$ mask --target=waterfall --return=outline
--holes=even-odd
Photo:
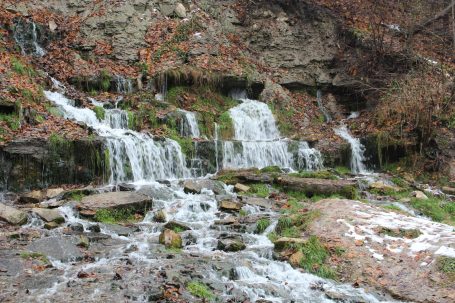
[[[30,54],[39,57],[45,56],[46,52],[43,47],[40,46],[38,42],[38,33],[36,25],[33,21],[29,22],[25,21],[20,21],[15,25],[14,34],[14,39],[21,49],[22,55],[28,55]]]
[[[311,148],[307,142],[301,141],[299,144],[297,159],[298,168],[305,170],[319,170],[323,168],[323,161],[321,153],[316,148]]]
[[[276,165],[282,167],[291,168],[293,159],[292,155],[288,150],[288,140],[283,140],[277,128],[275,119],[267,104],[258,101],[247,99],[243,99],[241,104],[229,110],[234,129],[234,141],[226,141],[223,145],[223,167],[228,168],[246,168],[253,167],[262,168],[268,166]]]
[[[325,119],[325,122],[329,122],[333,120],[332,119],[329,113],[325,107],[324,106],[322,100],[322,94],[321,90],[318,89],[317,92],[317,102],[320,110],[323,114]]]
[[[359,139],[353,137],[344,123],[342,126],[334,130],[336,134],[346,140],[350,144],[351,150],[351,169],[352,173],[359,174],[364,174],[368,172],[364,164],[365,158],[364,154],[365,148],[361,143]]]
[[[185,136],[193,138],[198,138],[200,137],[200,133],[197,120],[196,118],[196,114],[193,112],[183,110],[179,110],[183,117],[182,121],[180,125],[180,132],[181,136]]]
[[[65,118],[72,119],[85,124],[95,129],[98,134],[106,139],[107,145],[109,152],[109,159],[111,174],[110,182],[113,184],[121,182],[134,181],[148,181],[160,179],[172,179],[189,177],[190,173],[186,166],[186,159],[182,152],[179,144],[175,141],[167,139],[158,142],[148,135],[127,129],[128,119],[125,111],[117,109],[105,110],[105,117],[103,121],[99,121],[96,116],[95,112],[87,108],[78,108],[72,105],[72,101],[66,98],[63,94],[56,92],[45,91],[45,96],[51,101],[58,105],[62,109]]]
[[[132,83],[131,79],[128,79],[122,76],[118,75],[115,76],[116,81],[116,85],[117,91],[119,94],[127,94],[132,93],[133,89]]]
[[[216,170],[217,173],[219,170],[219,152],[218,148],[219,140],[219,126],[215,121],[214,126],[214,136],[215,152]]]

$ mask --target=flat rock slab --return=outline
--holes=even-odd
[[[21,225],[26,223],[27,221],[27,214],[24,212],[14,208],[1,203],[0,204],[0,220],[2,220],[14,225]]]
[[[352,190],[356,187],[356,181],[344,180],[332,180],[326,179],[304,178],[297,177],[286,175],[282,175],[276,179],[277,183],[286,188],[296,190],[310,194],[315,195],[322,194],[326,195],[339,194],[346,196],[352,195]]]
[[[65,262],[76,260],[81,260],[84,255],[80,249],[77,245],[81,242],[78,237],[70,236],[56,236],[52,237],[47,237],[39,239],[29,244],[26,248],[26,250],[34,252],[38,252],[43,254],[47,256],[60,261]]]
[[[152,208],[152,199],[144,195],[133,192],[108,192],[110,193],[105,193],[88,196],[83,198],[78,205],[78,208],[84,211],[96,211],[100,209],[126,209],[124,208],[132,209],[139,212],[144,213]]]
[[[116,224],[104,224],[105,228],[109,231],[114,233],[120,236],[128,236],[139,230],[139,228],[135,227],[129,227]]]
[[[311,205],[310,209],[317,212],[321,215],[311,221],[306,232],[310,235],[315,235],[322,239],[329,245],[335,245],[344,249],[348,252],[341,257],[344,263],[341,267],[345,267],[343,271],[346,281],[354,282],[380,288],[392,293],[403,301],[416,302],[439,302],[450,303],[455,302],[455,285],[449,282],[449,277],[438,268],[438,263],[441,258],[453,258],[455,254],[455,236],[454,227],[422,218],[409,216],[361,202],[344,199],[325,199]],[[336,265],[340,265],[337,260]]]
[[[64,218],[60,213],[58,210],[54,209],[36,208],[32,208],[31,211],[37,215],[46,222],[51,222],[62,223],[64,222]]]
[[[266,208],[268,209],[273,207],[274,203],[272,200],[263,198],[254,197],[242,196],[241,198],[241,202],[248,205],[257,206],[261,208]]]

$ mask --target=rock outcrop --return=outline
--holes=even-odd
[[[144,213],[152,208],[152,200],[148,197],[144,195],[133,192],[112,192],[108,193],[105,193],[88,196],[83,198],[78,204],[78,208],[82,210],[95,211],[102,209],[127,209],[135,211],[140,213]]]

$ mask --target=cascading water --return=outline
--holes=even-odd
[[[299,169],[312,170],[319,170],[323,168],[323,159],[321,153],[316,148],[311,148],[307,142],[301,141],[298,148],[297,163]]]
[[[99,121],[94,112],[87,108],[78,108],[72,105],[72,101],[66,98],[63,94],[56,92],[45,91],[46,97],[60,107],[64,114],[65,118],[73,119],[94,128],[99,135],[106,138],[106,142],[109,152],[109,159],[111,174],[110,182],[113,184],[121,182],[133,181],[133,182],[181,178],[191,176],[186,166],[186,160],[178,143],[169,139],[165,139],[159,142],[153,140],[149,135],[137,132],[127,129],[128,123],[128,118],[126,113],[120,109],[105,110],[105,120]]]
[[[133,89],[132,81],[131,80],[119,75],[115,75],[117,92],[121,94],[127,94],[132,93]]]
[[[19,46],[23,55],[33,55],[39,57],[45,56],[46,52],[43,47],[41,47],[38,41],[38,33],[36,24],[34,22],[20,21],[15,25],[14,34],[14,38],[16,42]]]
[[[317,92],[317,100],[318,106],[320,110],[323,114],[325,119],[325,122],[329,122],[333,120],[332,119],[329,113],[323,104],[322,99],[322,94],[321,90],[318,89]]]
[[[234,141],[225,141],[223,145],[223,168],[245,168],[254,167],[261,168],[274,165],[287,168],[292,167],[293,156],[288,150],[288,144],[287,140],[281,138],[272,112],[266,104],[258,101],[247,99],[243,99],[241,104],[229,110],[230,115],[234,126]]]
[[[182,121],[180,125],[180,135],[183,136],[194,138],[198,138],[200,137],[200,133],[198,124],[196,116],[197,115],[193,112],[183,110],[179,110],[179,112],[181,112],[183,117]]]
[[[346,140],[350,144],[351,150],[351,169],[352,173],[357,174],[364,174],[368,173],[364,163],[366,159],[364,155],[365,147],[361,143],[359,139],[352,136],[347,127],[343,124],[342,126],[334,130],[336,134]]]

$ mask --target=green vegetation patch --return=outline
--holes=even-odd
[[[416,229],[401,229],[403,228],[395,229],[386,228],[382,227],[378,232],[380,234],[384,234],[393,237],[405,238],[409,239],[413,239],[418,237],[422,234],[420,230]]]
[[[134,217],[136,212],[132,209],[128,208],[123,208],[125,209],[101,209],[97,210],[95,215],[94,218],[97,222],[113,224],[121,222],[134,222],[138,220]]]
[[[226,112],[222,114],[221,114],[218,120],[219,121],[220,137],[224,139],[232,139],[234,136],[234,127],[232,119],[229,113],[230,112]]]
[[[427,199],[419,199],[413,198],[410,203],[414,208],[420,211],[425,215],[429,217],[434,221],[446,223],[451,225],[455,225],[455,203],[450,202],[439,199],[435,197],[430,197]]]
[[[32,77],[36,76],[36,73],[34,69],[28,66],[22,62],[18,59],[14,57],[12,57],[11,60],[11,64],[12,70],[16,73],[20,75],[28,75],[26,76]]]
[[[251,195],[257,196],[258,197],[265,198],[269,196],[270,192],[269,187],[265,184],[259,183],[255,183],[257,184],[250,184],[249,186],[250,188],[246,194]]]
[[[14,131],[19,129],[20,125],[20,121],[19,117],[20,116],[15,113],[11,113],[13,114],[0,114],[0,121],[2,121],[6,122],[6,123],[10,129]]]
[[[105,110],[104,108],[100,106],[97,106],[93,109],[96,115],[97,119],[101,121],[105,119]]]
[[[260,170],[261,173],[281,173],[283,172],[281,168],[277,166],[267,166],[269,167],[265,167],[261,169]]]
[[[324,247],[316,236],[311,236],[306,243],[301,245],[298,249],[303,253],[303,257],[300,261],[300,267],[306,270],[306,271],[324,278],[336,279],[337,275],[335,271],[331,268],[325,264],[327,259],[330,257],[330,254],[326,247]]]
[[[290,175],[295,177],[306,178],[326,179],[329,179],[334,180],[338,179],[333,173],[327,170],[322,170],[320,171],[303,171],[296,173],[291,173]]]
[[[271,223],[269,218],[261,218],[256,222],[256,226],[255,233],[260,234],[261,234],[269,227]]]
[[[195,281],[191,281],[186,287],[186,288],[193,296],[204,299],[209,300],[211,300],[215,298],[214,294],[213,293],[209,287],[205,284],[201,282]]]

